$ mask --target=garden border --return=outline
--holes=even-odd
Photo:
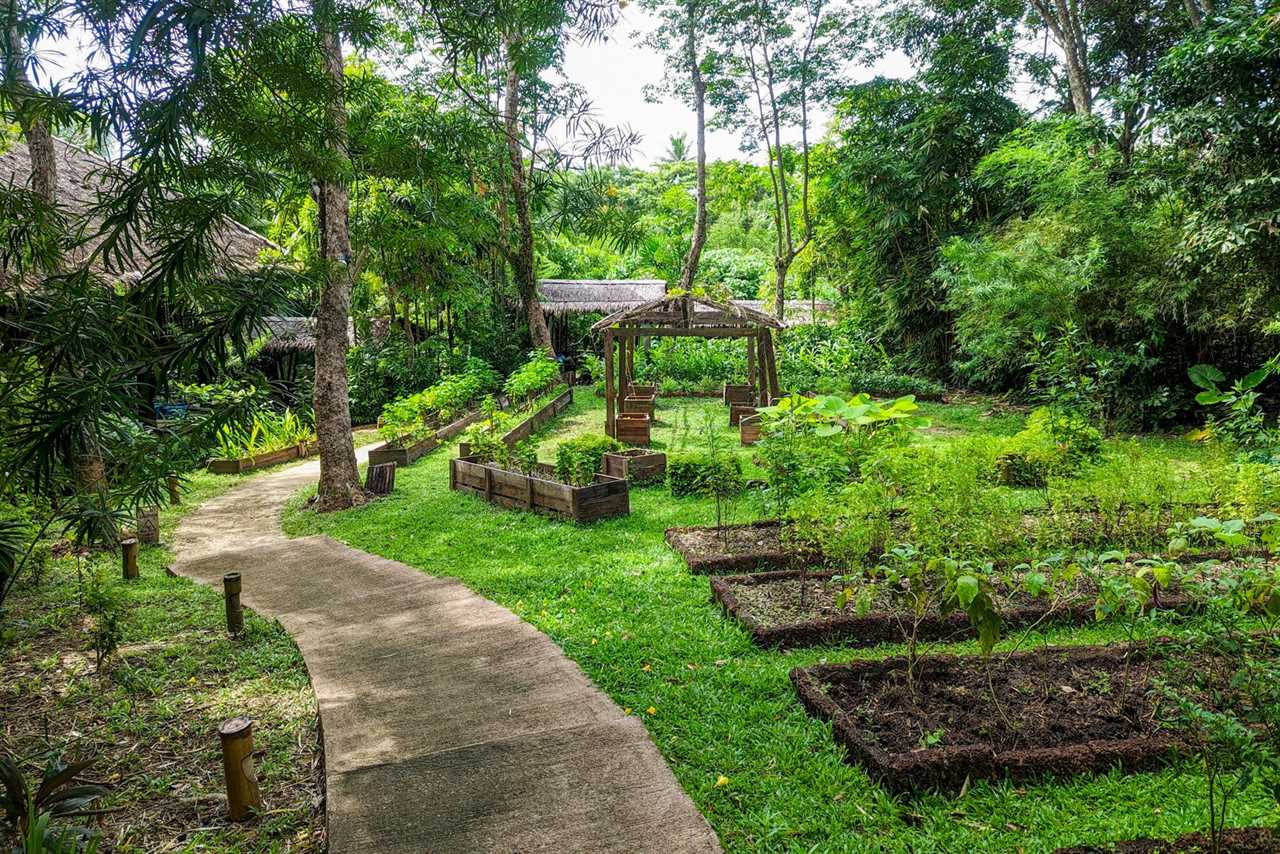
[[[400,448],[390,447],[390,441],[370,450],[369,466],[393,462],[400,468],[409,466],[426,454],[448,441],[483,416],[483,410],[476,409],[436,431],[419,442]]]
[[[217,474],[239,474],[249,471],[307,457],[318,452],[319,447],[317,442],[301,442],[294,445],[272,451],[237,459],[215,458],[208,461],[206,467],[209,472]]]
[[[472,456],[450,459],[450,490],[477,495],[492,504],[511,509],[520,509],[582,523],[630,514],[629,480],[598,473],[592,484],[579,487],[546,478],[554,471],[550,465],[539,463],[536,470],[539,475],[525,474],[505,469]]]
[[[894,792],[911,793],[927,790],[955,791],[966,787],[971,780],[1028,780],[1050,775],[1061,777],[1084,773],[1106,771],[1118,765],[1126,772],[1145,771],[1166,765],[1170,754],[1182,748],[1185,740],[1171,734],[1121,739],[1102,739],[1046,748],[1024,748],[995,752],[990,745],[949,746],[917,749],[907,753],[889,753],[864,736],[861,726],[823,690],[824,675],[841,671],[868,679],[885,679],[906,666],[906,658],[898,656],[891,658],[793,668],[788,676],[808,713],[832,724],[833,738],[846,749],[846,760],[861,765],[870,777]],[[1049,654],[1080,661],[1104,653],[1117,653],[1115,646],[1080,646],[1012,653],[1013,662]],[[980,656],[932,655],[920,660],[925,668],[930,661],[963,665],[980,660]]]

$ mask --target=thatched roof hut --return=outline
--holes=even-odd
[[[829,319],[835,309],[830,302],[795,299],[785,301],[785,310],[784,323],[788,327],[812,324]],[[733,305],[764,313],[772,313],[774,306],[773,301],[751,300],[735,300],[731,301]]]
[[[102,239],[97,234],[102,223],[92,213],[98,203],[127,172],[128,166],[112,161],[69,142],[54,138],[57,169],[57,202],[85,240],[75,248],[68,259],[73,266],[90,258]],[[222,267],[212,272],[252,269],[258,265],[264,252],[284,253],[281,248],[266,238],[234,220],[226,219],[218,234],[218,241],[223,251],[217,262]],[[31,162],[27,145],[21,137],[0,133],[0,188],[28,187],[31,179]],[[94,259],[93,265],[95,273],[126,282],[139,280],[151,264],[151,254],[144,244],[138,257],[129,258],[125,265],[109,264],[100,257]]]
[[[314,317],[296,316],[269,316],[264,318],[267,341],[263,346],[262,352],[275,355],[293,353],[314,352],[316,341],[316,321]],[[354,325],[349,317],[348,322],[348,344],[353,346],[355,342]]]
[[[618,280],[578,280],[544,279],[539,281],[539,297],[544,313],[553,316],[597,312],[608,314],[663,298],[666,293],[666,281],[655,279]]]

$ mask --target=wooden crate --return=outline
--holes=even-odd
[[[723,402],[727,405],[739,404],[748,405],[753,402],[753,387],[748,384],[725,384],[723,392]]]
[[[435,448],[451,439],[484,415],[479,409],[467,414],[436,431],[431,435],[416,443],[403,444],[401,440],[395,440],[396,444],[386,443],[370,451],[369,458],[370,466],[394,462],[400,468],[408,466]]]
[[[315,448],[304,443],[273,451],[238,459],[216,459],[210,460],[207,466],[208,471],[218,474],[236,474],[297,459],[314,452]]]
[[[549,479],[550,467],[542,463],[534,474],[528,475],[504,469],[475,457],[459,457],[450,461],[450,488],[457,491],[471,493],[499,506],[514,509],[521,509],[582,523],[629,514],[629,484],[627,480],[602,474],[597,475],[594,483],[580,488]]]
[[[666,455],[662,452],[647,451],[642,449],[632,449],[611,453],[606,453],[603,458],[604,474],[625,479],[637,484],[660,481],[665,477],[666,463]]]
[[[656,405],[656,399],[654,395],[642,396],[636,395],[624,398],[622,408],[622,413],[641,413],[647,415],[652,419],[655,415]]]
[[[758,442],[761,437],[760,414],[751,414],[741,418],[739,422],[741,445],[752,445]]]
[[[732,404],[730,407],[730,426],[739,426],[743,417],[755,415],[758,412],[754,406],[747,404]]]
[[[651,438],[651,419],[649,415],[642,413],[631,413],[625,412],[617,415],[615,422],[616,439],[625,444],[647,446]]]
[[[657,393],[657,386],[654,384],[632,384],[627,392],[627,396],[646,397],[655,397]]]

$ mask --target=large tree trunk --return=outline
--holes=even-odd
[[[1083,116],[1090,115],[1092,107],[1092,90],[1088,65],[1088,45],[1084,29],[1082,9],[1079,0],[1031,0],[1032,5],[1044,21],[1055,41],[1062,49],[1067,70],[1069,88],[1074,112]]]
[[[317,495],[317,510],[326,511],[349,507],[362,495],[351,429],[346,358],[352,281],[350,268],[349,199],[345,176],[326,175],[316,181],[321,256],[326,269],[317,318],[315,357],[314,409],[320,456],[320,480]],[[343,59],[340,39],[327,18],[320,18],[318,26],[325,70],[334,91],[327,111],[329,151],[342,163],[349,163],[346,108],[343,93]]]
[[[504,124],[510,171],[510,189],[516,216],[516,244],[510,255],[518,291],[526,317],[533,347],[555,354],[549,329],[538,299],[534,251],[534,237],[528,186],[526,182],[524,160],[520,142],[519,111],[519,73],[512,51],[514,41],[507,39],[507,69],[504,114]]]
[[[53,138],[46,120],[38,115],[21,117],[21,128],[30,153],[32,190],[50,204],[57,203],[57,170]],[[34,95],[35,91],[26,72],[27,52],[25,42],[19,31],[16,4],[11,1],[0,3],[0,14],[6,19],[4,79],[9,85],[10,91],[20,114],[25,113],[30,104],[26,96]]]
[[[688,19],[688,30],[686,48],[694,100],[696,119],[696,181],[697,203],[691,244],[683,266],[679,288],[687,293],[692,290],[706,236],[707,220],[706,141],[705,103],[706,84],[702,77],[697,53],[696,32],[699,21],[695,11],[695,2],[690,2],[687,7]]]

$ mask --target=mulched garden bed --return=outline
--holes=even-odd
[[[1048,648],[993,658],[990,667],[980,656],[928,656],[920,660],[914,695],[905,678],[907,660],[903,657],[792,669],[790,677],[808,712],[833,724],[834,738],[847,749],[847,756],[888,788],[899,791],[960,789],[970,780],[1008,778],[1019,779],[1102,771],[1118,766],[1131,772],[1160,766],[1182,745],[1177,735],[1157,723],[1153,682],[1166,673],[1168,661],[1157,646],[1127,647]],[[1000,702],[993,701],[988,678]]]
[[[832,642],[861,646],[903,641],[902,623],[909,622],[909,616],[900,610],[900,602],[883,583],[877,586],[865,612],[858,614],[853,601],[840,608],[836,598],[846,586],[857,596],[860,588],[857,580],[828,571],[789,570],[710,578],[713,598],[752,635],[753,641],[760,646],[792,648]],[[1043,620],[1061,623],[1083,624],[1094,621],[1095,588],[1085,579],[1081,579],[1078,589],[1067,603],[1059,603],[1056,612],[1048,615],[1050,602],[1043,598],[1034,598],[1017,589],[998,597],[996,604],[1005,628],[1025,627]],[[958,611],[945,616],[935,613],[926,616],[918,629],[920,640],[959,640],[976,635],[966,614]],[[1175,591],[1162,591],[1158,602],[1149,603],[1153,607],[1180,609],[1191,606],[1191,599]],[[802,603],[800,594],[802,577],[808,592]]]
[[[746,524],[727,525],[720,529],[710,526],[671,528],[664,533],[667,543],[684,557],[692,573],[699,574],[722,574],[791,568],[803,562],[813,562],[820,556],[814,551],[805,549],[784,541],[782,523],[776,520],[767,520]]]
[[[1075,846],[1056,849],[1055,854],[1207,854],[1212,850],[1209,835],[1205,833],[1191,833],[1172,841],[1166,840],[1142,839],[1098,845]],[[1219,837],[1220,851],[1224,854],[1273,854],[1280,849],[1280,835],[1266,828],[1241,828],[1225,830]]]

